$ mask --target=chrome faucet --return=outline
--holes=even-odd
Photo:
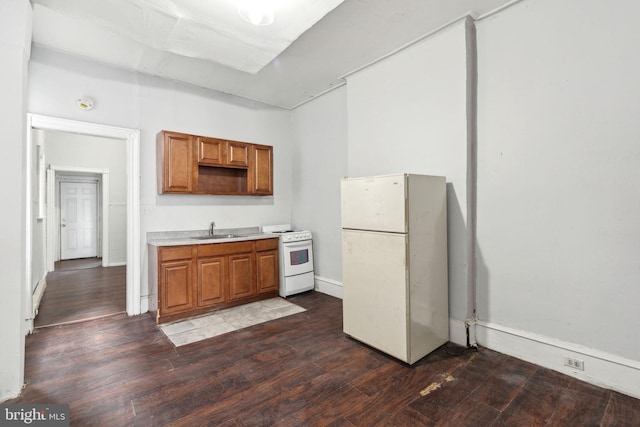
[[[209,235],[212,236],[213,236],[214,232],[215,224],[215,222],[211,222],[209,229]]]

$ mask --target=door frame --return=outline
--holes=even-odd
[[[33,313],[32,252],[32,220],[35,212],[32,206],[32,173],[31,162],[33,146],[33,129],[62,131],[80,134],[126,140],[127,148],[127,255],[126,278],[126,306],[127,314],[131,316],[141,314],[141,289],[140,285],[141,273],[140,208],[140,131],[131,129],[28,113],[27,118],[25,161],[25,189],[26,196],[24,200],[26,210],[25,227],[25,264],[24,268],[25,286],[25,313]],[[33,331],[33,318],[27,320],[29,330]],[[46,191],[42,187],[39,192]]]
[[[98,224],[100,228],[99,239],[100,243],[98,247],[99,253],[102,257],[102,266],[105,267],[111,266],[109,255],[109,203],[109,169],[91,168],[51,165],[47,170],[47,196],[46,200],[55,202],[46,204],[46,217],[51,219],[47,224],[46,268],[48,272],[54,271],[55,262],[58,257],[58,248],[60,244],[59,223],[59,219],[56,212],[56,208],[59,197],[58,191],[56,190],[58,181],[66,180],[66,175],[63,179],[59,179],[61,174],[72,173],[90,174],[101,177],[94,180],[98,182]]]

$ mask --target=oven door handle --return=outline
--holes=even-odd
[[[308,242],[301,242],[289,243],[285,244],[285,248],[291,248],[310,247],[311,245],[311,243],[307,241]]]

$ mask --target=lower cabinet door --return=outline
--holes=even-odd
[[[229,256],[229,300],[234,300],[249,297],[256,294],[254,264],[255,266],[254,255],[252,254],[237,254]]]
[[[222,256],[221,257],[198,259],[197,264],[197,307],[204,307],[225,301],[225,294],[224,290],[228,275],[227,270],[228,257]]]
[[[257,293],[263,293],[273,291],[277,291],[279,288],[279,268],[278,251],[276,250],[257,252]]]
[[[160,264],[160,269],[159,276],[161,293],[160,300],[160,307],[162,315],[176,313],[192,309],[195,305],[193,290],[193,260],[183,260],[179,261],[164,262]]]

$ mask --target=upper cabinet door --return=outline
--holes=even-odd
[[[226,164],[229,166],[244,167],[248,167],[249,163],[249,150],[250,144],[237,142],[228,141],[226,145]]]
[[[159,185],[160,193],[188,193],[193,192],[193,149],[191,137],[188,135],[170,132],[165,132],[158,135],[158,168],[163,171]]]
[[[256,195],[273,195],[273,147],[261,145],[253,145],[253,152],[252,167],[251,192]]]
[[[215,138],[197,137],[198,163],[202,165],[215,166],[227,166],[232,167],[247,168],[249,163],[249,150],[250,144],[241,142],[227,141]]]
[[[222,166],[225,162],[224,156],[225,152],[225,141],[213,138],[197,137],[198,163],[216,166]]]

